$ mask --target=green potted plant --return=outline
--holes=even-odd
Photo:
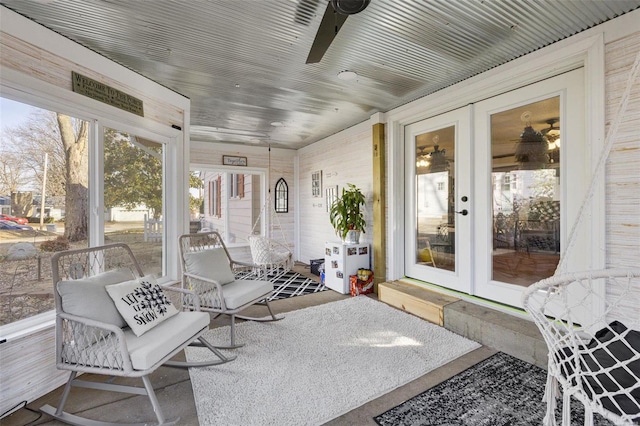
[[[363,233],[366,225],[361,207],[365,205],[365,196],[355,185],[347,183],[347,188],[342,188],[342,195],[330,206],[330,221],[336,232],[336,234],[342,238],[343,242],[351,244],[355,244],[359,243],[360,233]]]

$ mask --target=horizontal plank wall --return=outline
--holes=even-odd
[[[326,188],[338,186],[338,195],[349,182],[358,186],[366,197],[365,216],[366,226],[365,233],[361,235],[361,242],[373,243],[373,212],[372,207],[373,181],[371,145],[372,129],[369,122],[365,122],[299,150],[299,183],[300,235],[300,260],[308,264],[311,259],[324,259],[324,242],[340,242],[329,221],[326,199]],[[311,174],[318,171],[322,171],[322,191],[320,197],[313,197]]]
[[[607,129],[617,119],[621,120],[606,164],[606,254],[608,267],[637,267],[640,260],[640,95],[640,74],[634,80],[630,80],[632,68],[640,52],[640,31],[606,45],[606,117]],[[638,318],[640,298],[625,297],[619,309],[623,317]],[[620,104],[623,94],[629,85],[631,89],[626,111],[618,118]],[[617,296],[618,288],[608,287],[608,296]]]
[[[88,114],[98,111],[105,117],[139,124],[142,118],[72,92],[72,70],[138,98],[144,102],[144,124],[171,129],[172,124],[188,130],[189,100],[137,74],[5,8],[0,6],[1,31],[0,36],[0,81],[4,90],[17,90],[33,99],[47,99],[49,103],[55,103],[53,96],[61,96]],[[53,322],[49,322],[37,331],[0,335],[8,340],[0,345],[0,412],[5,412],[23,401],[30,402],[62,385],[68,377],[69,372],[57,370],[55,366],[55,338]],[[180,159],[183,154],[182,139],[178,148]],[[1,333],[8,333],[5,325]],[[117,118],[111,117],[112,112]]]
[[[294,182],[294,165],[296,154],[295,150],[272,148],[269,163],[269,147],[261,145],[255,147],[222,143],[212,143],[196,141],[192,141],[190,146],[191,166],[200,165],[215,167],[222,166],[223,155],[247,157],[247,169],[261,169],[268,171],[269,181],[269,188],[271,188],[271,208],[273,209],[275,183],[283,177],[289,188],[289,206],[288,213],[278,213],[274,225],[272,238],[287,245],[295,252],[294,245],[295,240],[294,233],[295,211],[296,208],[294,194],[297,182]],[[283,232],[277,226],[279,222]],[[238,170],[243,169],[239,166]]]

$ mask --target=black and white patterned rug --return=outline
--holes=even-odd
[[[542,401],[546,379],[546,371],[538,367],[500,352],[448,380],[412,398],[384,413],[373,418],[379,426],[397,426],[401,425],[422,426],[541,426],[547,405]],[[572,401],[571,425],[583,424],[584,412],[581,402]],[[613,424],[600,416],[594,415],[594,426],[608,426]],[[559,400],[556,415],[559,425],[561,416],[561,400]]]
[[[272,300],[282,299],[314,293],[326,290],[324,285],[299,273],[291,271],[284,272],[280,271],[267,277],[273,283],[275,289],[273,295],[269,298],[270,302]]]

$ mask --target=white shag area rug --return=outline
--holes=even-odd
[[[204,368],[190,368],[190,374],[200,425],[262,425],[293,426],[322,424],[419,377],[436,368],[479,347],[477,343],[442,328],[367,297],[361,296],[286,313],[284,320],[270,323],[245,322],[237,325],[237,339],[247,346],[227,352],[237,354],[237,359],[224,365]],[[185,349],[188,361],[202,361],[214,357],[207,349],[192,347]],[[228,340],[228,326],[208,331],[205,335],[214,344]]]

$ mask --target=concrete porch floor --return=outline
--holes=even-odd
[[[502,343],[491,336],[504,335],[506,329],[513,329],[514,316],[493,312],[460,301],[453,304],[455,310],[448,314],[445,310],[445,327],[483,343],[482,347],[422,376],[411,382],[391,392],[365,404],[327,423],[332,426],[353,425],[375,425],[373,417],[446,380],[494,354],[499,350],[518,356],[508,349],[501,347]],[[155,420],[148,397],[74,388],[64,410],[94,419],[106,419],[117,422],[141,422]],[[150,377],[166,418],[180,417],[179,425],[199,425],[188,370],[161,367]],[[284,313],[298,309],[336,301],[350,296],[329,290],[319,293],[274,301],[271,305],[277,313]],[[62,424],[43,414],[37,421],[38,414],[23,408],[0,421],[3,426],[34,424],[55,425]],[[36,411],[44,404],[57,406],[62,389],[58,389],[28,404],[29,408]],[[264,306],[252,307],[248,315],[264,315]],[[211,321],[211,328],[227,325],[226,320],[221,318]],[[296,271],[309,275],[308,267],[297,265]],[[456,325],[447,327],[447,315],[454,321]],[[488,328],[496,328],[497,334],[490,333]],[[477,319],[477,315],[483,316],[482,323]],[[132,380],[131,383],[140,384],[140,380]],[[489,344],[480,340],[488,338]]]

